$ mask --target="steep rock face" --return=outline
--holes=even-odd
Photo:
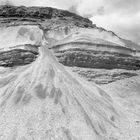
[[[55,53],[59,61],[60,62],[65,65],[71,67],[78,67],[77,73],[81,75],[83,78],[83,74],[81,74],[82,69],[85,68],[91,69],[89,75],[93,75],[91,73],[97,72],[96,71],[96,69],[102,69],[102,73],[104,72],[104,69],[109,70],[103,75],[105,76],[102,75],[103,79],[104,80],[97,81],[95,82],[99,84],[103,83],[114,82],[114,80],[122,79],[131,77],[138,74],[135,70],[140,70],[140,61],[139,54],[140,54],[138,50],[134,50],[131,48],[124,46],[123,42],[116,37],[113,36],[106,32],[100,32],[96,29],[73,29],[69,31],[69,35],[65,34],[64,30],[56,29],[55,31],[46,33],[46,37],[48,41],[49,39],[53,42],[50,47]],[[113,69],[117,69],[122,70],[122,74],[124,70],[134,70],[132,73],[136,73],[134,75],[130,73],[125,76],[124,76],[119,73],[117,75],[120,77],[114,79],[111,75]],[[109,79],[110,76],[110,80],[106,79],[106,75]],[[89,80],[88,76],[86,79]],[[109,71],[110,68],[111,71]],[[61,38],[63,37],[64,39]],[[74,69],[73,70],[75,73]],[[100,76],[100,71],[99,74]]]
[[[0,46],[2,54],[6,54],[5,51],[7,49],[11,50],[13,49],[32,50],[28,52],[31,55],[26,55],[27,53],[26,51],[25,56],[29,59],[24,59],[22,50],[22,55],[16,55],[11,52],[7,53],[8,57],[13,57],[12,59],[0,58],[1,66],[10,66],[19,65],[18,61],[22,64],[27,64],[35,60],[38,54],[38,48],[44,40],[44,44],[48,44],[50,49],[54,52],[60,62],[66,66],[77,67],[77,73],[83,76],[82,72],[81,72],[83,68],[87,68],[87,72],[85,72],[85,76],[88,71],[90,76],[95,74],[98,67],[103,74],[104,69],[108,70],[106,74],[105,72],[103,77],[109,77],[111,78],[107,80],[105,78],[101,81],[96,81],[96,83],[108,83],[108,81],[114,81],[111,73],[113,69],[119,69],[123,71],[128,70],[139,70],[139,54],[138,46],[134,43],[120,38],[114,33],[110,31],[106,31],[105,29],[96,27],[90,20],[81,17],[69,12],[52,8],[30,7],[0,6],[0,22],[1,24],[0,33],[1,34],[0,39],[1,41]],[[124,76],[118,73],[119,78],[114,79],[122,79],[130,77],[134,75],[130,73]],[[14,51],[14,53],[19,53],[21,52]],[[14,59],[18,59],[16,63]],[[137,75],[136,71],[133,72]],[[88,69],[91,69],[90,73]],[[96,76],[100,75],[100,72]],[[89,80],[88,76],[86,79]],[[132,48],[137,48],[136,50]],[[33,51],[33,53],[30,52]]]
[[[94,81],[88,79],[92,79],[92,75],[96,73],[96,77],[101,79],[99,74],[102,73],[102,81],[95,81],[95,82],[99,84],[111,82],[115,80],[128,78],[138,74],[135,70],[139,70],[139,54],[138,45],[130,41],[122,39],[112,32],[106,30],[102,28],[97,27],[89,20],[68,12],[56,9],[51,8],[31,7],[27,8],[25,7],[5,6],[1,6],[0,11],[0,20],[1,24],[0,33],[1,34],[0,38],[1,42],[0,45],[0,50],[2,57],[0,58],[1,66],[7,66],[22,65],[27,64],[33,62],[36,58],[38,54],[38,48],[45,39],[44,44],[48,44],[50,49],[54,52],[60,62],[79,74],[83,77],[90,81]],[[112,74],[113,69],[118,78],[114,78]],[[16,50],[11,52],[9,51],[15,49],[21,49],[21,52]],[[121,72],[127,71],[127,74],[120,74],[120,70]],[[71,67],[77,67],[76,71]],[[100,72],[97,74],[97,71],[100,67]],[[127,70],[134,70],[130,72]],[[136,50],[132,48],[138,48]],[[7,55],[7,58],[3,57]],[[104,73],[104,69],[107,71]],[[85,72],[85,74],[82,73]],[[88,77],[91,76],[91,78]]]

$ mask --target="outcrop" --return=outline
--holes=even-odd
[[[49,49],[53,51],[58,59],[58,61],[71,69],[75,72],[74,67],[77,67],[77,73],[81,75],[83,68],[87,69],[87,73],[91,68],[89,75],[93,75],[96,71],[97,68],[101,71],[107,70],[104,76],[107,75],[110,77],[110,82],[113,77],[110,76],[112,71],[116,69],[124,71],[128,71],[126,75],[124,76],[117,74],[118,76],[115,80],[127,78],[137,74],[136,70],[140,69],[139,49],[138,45],[130,41],[123,39],[119,37],[114,33],[98,27],[94,24],[88,19],[82,17],[70,12],[49,7],[28,7],[20,6],[22,7],[10,6],[0,6],[0,12],[1,34],[4,33],[3,28],[8,27],[9,30],[5,31],[5,37],[7,32],[7,36],[11,37],[12,34],[15,34],[17,26],[37,26],[41,29],[47,44],[49,47]],[[21,42],[14,44],[7,43],[8,39],[3,43],[2,41],[1,46],[2,50],[1,51],[2,57],[0,57],[0,65],[3,66],[13,67],[15,65],[21,65],[28,64],[34,61],[38,55],[39,42],[34,42],[31,40],[36,40],[37,36],[34,39],[33,37],[28,29],[24,29],[24,28],[19,30],[19,35],[28,35],[28,40],[30,40],[30,43],[23,43],[22,47],[18,47],[21,46]],[[21,52],[16,50],[8,51],[7,53],[3,50],[4,44],[9,44],[8,48],[14,47],[12,49],[25,48],[23,44],[26,44],[26,49],[22,49],[21,54],[18,54]],[[106,79],[103,78],[103,82],[95,81],[99,84],[108,83]],[[35,46],[33,52],[25,50],[28,48],[33,49],[29,45]],[[15,33],[14,31],[9,34],[11,29],[15,30]],[[7,55],[8,60],[3,56]],[[130,70],[134,70],[135,71],[129,73]],[[25,60],[23,54],[25,54],[26,59]],[[1,41],[6,39],[1,38]],[[86,79],[89,80],[88,76]],[[17,59],[17,62],[14,60]],[[37,29],[33,29],[34,31]],[[21,37],[17,37],[18,39]],[[98,73],[96,76],[98,77]],[[134,73],[136,74],[130,74]]]
[[[114,33],[98,27],[89,20],[70,12],[47,7],[31,7],[1,6],[0,9],[0,140],[87,140],[126,140],[139,139],[140,106],[139,100],[139,81],[138,81],[140,65],[140,53],[137,44],[126,40],[119,37]],[[94,84],[94,82],[102,86],[102,88]],[[127,84],[132,86],[125,88]],[[121,86],[121,81],[125,81]],[[132,81],[130,79],[137,79]],[[119,84],[116,86],[112,85]]]

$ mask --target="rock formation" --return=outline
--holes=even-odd
[[[79,73],[83,77],[82,73],[86,72],[84,76],[87,80],[96,82],[98,84],[102,84],[115,81],[121,79],[128,78],[137,75],[137,71],[140,67],[139,50],[139,46],[133,42],[123,39],[119,37],[114,33],[98,27],[89,20],[67,11],[60,10],[51,8],[33,7],[27,7],[29,8],[23,6],[19,7],[11,6],[0,6],[0,18],[1,28],[0,33],[9,36],[7,39],[3,39],[3,35],[1,37],[2,42],[1,45],[2,50],[4,46],[11,47],[17,47],[24,48],[21,41],[19,36],[17,43],[9,44],[13,42],[6,42],[12,39],[10,34],[15,34],[17,31],[16,27],[23,25],[39,26],[43,31],[44,36],[46,39],[50,49],[54,52],[57,57],[59,62],[71,68],[75,72]],[[25,43],[27,47],[31,49],[34,47],[28,47],[33,44],[36,46],[33,53],[29,52],[27,59],[22,59],[25,62],[21,62],[21,56],[10,56],[14,58],[9,61],[3,58],[0,58],[0,66],[13,66],[19,64],[27,64],[35,60],[36,56],[38,53],[36,48],[38,48],[40,44],[34,42],[33,36],[30,35],[31,39],[29,43]],[[21,35],[23,34],[27,35],[28,31],[21,28]],[[102,73],[105,71],[107,72],[100,79],[100,73],[104,74]],[[15,63],[14,59],[16,59],[19,57],[19,62]],[[3,25],[9,28],[4,28],[5,32],[3,29]],[[97,68],[99,72],[96,76],[94,73],[97,73]],[[89,76],[94,77],[89,80]],[[25,50],[26,54],[25,58],[27,58],[27,53]],[[2,55],[5,55],[5,53],[2,52]],[[8,55],[11,55],[10,51]],[[86,75],[88,74],[88,78]],[[35,37],[38,38],[38,36]]]
[[[89,20],[75,14],[65,11],[52,8],[30,7],[1,6],[0,9],[0,92],[0,140],[87,140],[126,140],[139,139],[139,114],[138,87],[138,83],[135,96],[133,95],[134,91],[129,94],[130,90],[124,90],[128,92],[122,92],[122,87],[116,92],[116,87],[110,86],[112,82],[117,83],[123,79],[127,81],[130,77],[134,78],[139,76],[140,61],[138,45],[121,38],[114,33],[98,27]],[[101,87],[105,90],[103,90],[92,82],[100,84],[108,84]],[[130,86],[134,88],[135,83]],[[87,82],[86,80],[90,81],[91,83]],[[133,112],[133,107],[135,107]]]

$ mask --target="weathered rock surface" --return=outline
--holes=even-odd
[[[37,54],[30,51],[18,49],[14,49],[14,50],[2,52],[0,52],[0,66],[7,67],[19,66],[29,64],[32,62],[36,60],[37,56]]]
[[[95,26],[91,21],[66,11],[51,8],[29,7],[1,6],[0,9],[0,92],[0,140],[57,140],[126,140],[139,139],[140,121],[139,117],[140,115],[139,88],[139,84],[138,80],[131,81],[131,79],[139,77],[140,62],[140,53],[136,44],[122,39],[112,32]],[[92,82],[102,85],[107,92],[104,91]],[[78,77],[76,72],[85,79]],[[124,79],[126,84],[120,84]],[[114,84],[122,85],[120,86],[111,86]],[[54,53],[58,60],[53,57]],[[91,83],[87,82],[86,80],[90,81]],[[59,60],[62,64],[58,63]]]
[[[109,77],[102,79],[104,80],[96,83],[109,83],[119,79],[128,78],[138,73],[135,70],[140,70],[140,61],[139,56],[138,45],[134,43],[120,38],[114,33],[101,28],[96,27],[91,21],[87,19],[74,14],[67,11],[51,8],[33,7],[29,7],[1,6],[0,11],[1,34],[3,34],[3,27],[8,29],[4,33],[8,40],[2,38],[1,49],[0,51],[2,55],[0,58],[0,66],[6,66],[11,67],[21,65],[28,64],[34,61],[38,54],[38,48],[42,39],[39,36],[43,36],[41,35],[44,34],[44,39],[46,43],[49,47],[55,54],[58,58],[59,62],[67,66],[73,67],[78,67],[79,71],[82,71],[84,67],[85,74],[79,74],[82,76],[86,77],[86,79],[93,79],[85,76],[89,73],[88,69],[92,69],[90,73],[91,77],[96,73],[96,69],[100,69],[102,72],[102,77]],[[135,71],[125,76],[119,73],[118,74],[119,78],[114,78],[110,71],[114,69],[122,69],[122,73],[125,70],[133,70]],[[21,52],[13,49],[20,49],[19,46],[23,42]],[[20,36],[27,36],[24,40],[20,40]],[[7,53],[2,48],[10,48]],[[16,34],[17,36],[11,40],[13,34]],[[103,74],[105,68],[108,72]],[[28,48],[26,45],[23,44],[28,44]],[[38,25],[38,28],[34,27]],[[25,40],[29,40],[26,43]],[[36,34],[38,36],[33,36]],[[74,68],[72,70],[75,72]],[[7,31],[7,35],[5,33]],[[81,72],[75,71],[79,73]]]
[[[140,68],[140,59],[139,57],[135,57],[130,55],[121,54],[117,53],[101,51],[84,50],[78,49],[68,49],[70,50],[62,51],[58,51],[56,54],[59,60],[59,62],[67,66],[74,66],[86,68],[91,68],[109,69],[118,69],[135,70],[139,70]]]
[[[68,67],[68,69],[71,69],[74,73],[78,73],[78,75],[79,75],[91,83],[95,83],[99,85],[106,85],[113,82],[124,79],[127,79],[132,77],[137,76],[139,75],[139,71],[128,70],[122,69],[114,69],[110,70],[104,69],[97,69],[89,68],[73,67]]]
[[[2,19],[2,23],[7,23],[17,21],[28,21],[37,23],[41,23],[45,21],[45,20],[49,20],[47,21],[48,23],[47,28],[49,28],[49,26],[53,27],[54,25],[55,24],[59,26],[62,24],[62,25],[70,23],[77,26],[86,27],[93,27],[96,25],[93,25],[91,21],[86,18],[84,18],[73,13],[67,12],[69,11],[59,10],[54,8],[48,7],[28,7],[20,6],[22,7],[10,6],[1,6],[0,9],[0,17],[5,19]],[[64,21],[60,23],[59,20],[60,20]],[[58,20],[55,20],[56,19]]]

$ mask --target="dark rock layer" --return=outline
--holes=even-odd
[[[107,84],[119,80],[132,77],[138,75],[136,71],[132,71],[134,70],[138,70],[140,67],[140,58],[135,57],[135,58],[129,55],[120,54],[116,53],[103,52],[93,51],[82,50],[72,49],[74,50],[62,51],[56,52],[55,54],[58,59],[58,61],[64,65],[69,67],[72,71],[78,74],[82,77],[86,79],[87,81],[95,83],[100,85],[103,84]],[[28,50],[16,49],[13,50],[2,52],[0,54],[0,66],[7,67],[12,67],[26,65],[31,63],[37,59],[39,53]]]
[[[36,60],[37,54],[38,53],[33,53],[33,52],[20,49],[14,49],[14,50],[2,52],[0,54],[0,66],[8,67],[19,66],[29,64],[35,60]]]
[[[64,25],[65,21],[67,24],[70,23],[77,26],[88,27],[95,27],[89,19],[85,18],[82,17],[73,13],[63,10],[59,10],[54,8],[48,7],[26,7],[22,6],[18,7],[14,6],[0,6],[0,18],[6,18],[5,24],[6,22],[16,21],[29,21],[37,23],[41,23],[46,20],[48,20],[48,22],[58,24],[55,22],[58,22],[60,26],[59,20],[61,20]],[[7,20],[9,18],[11,19],[8,21]],[[57,21],[54,20],[57,19]]]
[[[109,70],[105,69],[98,69],[88,68],[74,67],[70,67],[72,68],[68,67],[75,73],[77,73],[82,77],[88,81],[92,83],[95,83],[99,85],[108,84],[114,82],[118,80],[120,80],[136,76],[138,76],[138,73],[135,71],[126,70],[118,69]]]
[[[60,63],[64,64],[64,65],[72,67],[73,66],[81,67],[86,68],[92,68],[109,69],[118,69],[135,70],[139,70],[140,68],[140,58],[136,57],[132,57],[131,55],[127,55],[123,54],[106,52],[96,51],[92,51],[77,49],[69,49],[71,50],[62,51],[58,51],[56,54],[57,57]]]

